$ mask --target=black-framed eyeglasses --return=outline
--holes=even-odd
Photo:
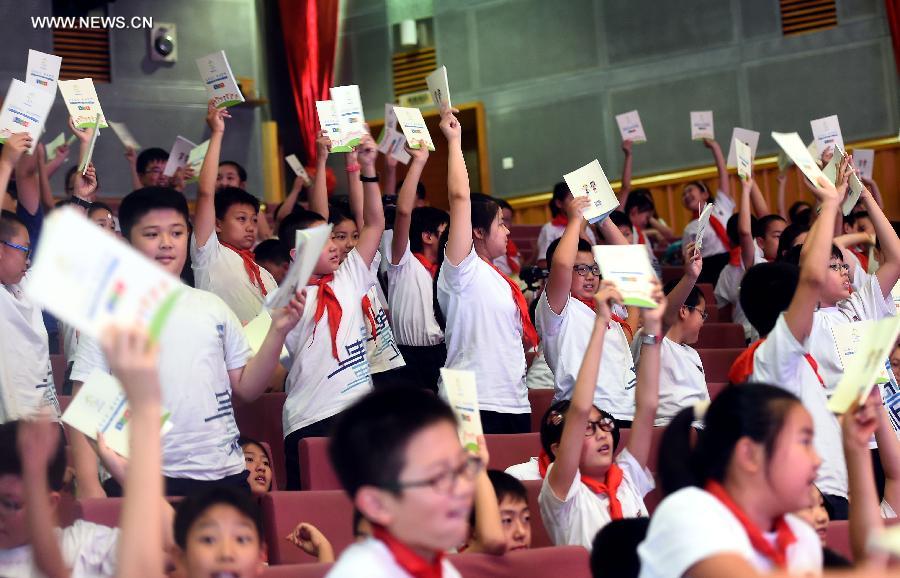
[[[578,264],[573,267],[573,269],[578,275],[584,277],[586,276],[589,271],[593,276],[598,277],[600,276],[600,270],[598,265],[594,265]]]
[[[830,270],[837,272],[848,272],[850,268],[848,264],[844,263],[833,263],[828,266]]]
[[[610,417],[602,417],[598,420],[594,421],[588,421],[586,426],[584,435],[587,437],[596,436],[598,429],[606,433],[612,432],[615,428],[615,423]]]
[[[26,256],[26,258],[30,258],[31,254],[31,249],[28,247],[7,241],[0,241],[4,245],[23,252]]]
[[[484,464],[479,456],[469,455],[460,465],[453,468],[449,468],[435,475],[423,480],[407,481],[398,481],[393,485],[393,489],[400,490],[409,488],[424,487],[430,487],[435,491],[441,494],[448,495],[452,494],[460,477],[464,478],[471,481],[483,470]]]
[[[700,314],[703,321],[707,320],[710,314],[706,311],[700,310],[695,306],[688,306],[686,305],[685,307],[690,310],[692,310],[696,311]]]

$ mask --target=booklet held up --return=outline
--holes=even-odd
[[[884,369],[889,354],[894,349],[897,337],[900,332],[900,317],[888,317],[877,321],[864,321],[860,327],[862,336],[844,368],[844,373],[828,403],[828,409],[837,414],[842,414],[849,410],[855,401],[864,402]]]
[[[284,279],[275,292],[269,294],[266,300],[266,307],[270,310],[281,308],[286,306],[294,296],[296,291],[306,286],[324,246],[331,235],[332,225],[328,224],[297,231],[295,241],[295,254],[291,265]]]
[[[203,57],[196,59],[197,66],[205,85],[208,95],[216,108],[223,108],[246,102],[238,86],[224,51],[218,51]]]
[[[603,279],[614,282],[617,288],[622,295],[624,304],[644,308],[655,308],[659,305],[652,299],[653,283],[657,278],[653,270],[646,247],[642,245],[595,245],[593,249],[593,255],[600,269]]]
[[[584,213],[583,217],[591,223],[599,222],[620,205],[598,160],[596,160],[574,171],[564,175],[564,179],[574,197],[588,197],[591,203],[589,208]]]
[[[418,149],[423,142],[429,151],[434,151],[435,147],[421,112],[420,109],[395,106],[394,111],[398,122],[409,146],[412,149]]]

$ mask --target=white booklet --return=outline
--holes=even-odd
[[[98,113],[96,117],[92,135],[89,144],[88,150],[82,159],[78,169],[82,175],[86,174],[88,166],[91,161],[100,132],[100,114]]]
[[[56,158],[58,148],[63,145],[70,146],[73,144],[77,137],[71,134],[67,140],[64,132],[60,132],[56,137],[45,146],[47,157],[47,163]]]
[[[751,150],[748,144],[736,139],[732,143],[735,149],[737,170],[738,176],[742,179],[750,179],[752,176],[752,155]]]
[[[691,134],[692,140],[715,139],[714,132],[713,111],[690,111],[691,129]]]
[[[246,101],[238,86],[224,51],[218,51],[195,60],[210,99],[212,99],[216,108],[229,107]]]
[[[855,351],[844,367],[843,375],[832,395],[828,403],[828,409],[837,414],[844,414],[855,401],[864,402],[885,368],[885,361],[894,348],[900,328],[900,317],[889,317],[876,321],[867,321],[861,332],[862,338],[856,345]]]
[[[191,178],[186,180],[186,182],[195,182],[199,180],[199,174],[204,160],[207,153],[210,142],[208,138],[207,140],[193,148],[189,153],[185,166],[194,169],[194,176]]]
[[[659,305],[652,299],[653,283],[657,278],[651,265],[647,248],[643,245],[595,245],[593,249],[593,255],[601,271],[602,278],[613,282],[622,295],[624,304],[644,308],[655,308]]]
[[[830,116],[810,121],[812,131],[819,159],[829,148],[833,149],[837,145],[844,149],[844,142],[842,138],[841,131],[837,115]]]
[[[861,322],[845,323],[832,326],[831,330],[834,342],[839,355],[840,362],[845,371],[850,367],[851,360],[858,350],[864,336],[866,332],[872,330],[875,321],[859,321]],[[881,384],[889,382],[890,378],[888,374],[889,359],[885,358],[886,364],[883,364],[880,372],[876,379],[876,383]]]
[[[629,140],[636,144],[646,142],[646,137],[638,111],[632,111],[616,115],[616,119],[622,140]]]
[[[777,156],[777,164],[779,172],[782,173],[790,166],[793,165],[793,161],[789,158],[783,150],[779,149]]]
[[[858,202],[864,188],[864,186],[856,173],[852,173],[849,178],[849,185],[847,195],[842,205],[842,212],[845,216],[850,214]],[[829,165],[835,163],[835,174],[833,178],[829,177],[834,183],[836,179],[837,165],[839,160],[848,156],[842,145],[835,143],[835,153]]]
[[[736,152],[734,148],[734,143],[735,139],[748,144],[751,150],[751,159],[755,158],[757,151],[760,133],[755,131],[738,127],[734,127],[731,139],[731,144],[727,158],[727,168],[735,168],[737,165]]]
[[[270,293],[266,300],[266,307],[270,310],[285,307],[293,297],[297,290],[306,286],[324,246],[331,235],[332,225],[327,224],[296,231],[295,252],[292,263],[284,279],[275,292]]]
[[[404,164],[408,164],[412,157],[405,151],[406,139],[403,133],[386,126],[381,135],[381,139],[378,146],[378,150],[383,154],[394,158]]]
[[[583,217],[591,223],[600,222],[610,213],[618,207],[619,203],[598,160],[595,159],[583,167],[564,175],[564,179],[574,197],[588,197],[590,201],[590,206],[584,213]]]
[[[868,179],[873,179],[874,160],[875,152],[873,149],[853,149],[853,160],[854,164],[858,170],[861,177]]]
[[[316,106],[318,118],[321,130],[324,131],[331,141],[331,145],[330,152],[334,153],[345,152],[350,152],[353,148],[347,144],[348,141],[342,133],[339,119],[334,101],[329,100],[327,101],[316,101]]]
[[[807,145],[807,149],[811,157],[821,166],[821,157],[818,153],[815,140],[813,140]]]
[[[129,427],[130,413],[125,393],[119,381],[113,376],[95,368],[88,377],[63,414],[62,421],[79,431],[91,439],[96,441],[98,432],[103,434],[106,445],[119,455],[127,458],[129,454]],[[172,429],[169,412],[162,409],[161,436]]]
[[[430,151],[434,151],[435,147],[421,112],[418,108],[411,108],[395,106],[394,110],[397,120],[408,143],[411,149],[418,149],[422,140]]]
[[[334,104],[343,144],[350,147],[355,147],[359,144],[361,139],[367,132],[359,89],[357,85],[349,85],[330,88],[330,94]]]
[[[145,326],[153,339],[158,337],[185,287],[179,280],[130,246],[95,225],[75,209],[66,207],[53,211],[46,217],[25,291],[30,299],[79,331],[96,339],[107,324]]]
[[[290,167],[294,172],[296,177],[297,175],[299,177],[306,183],[312,182],[310,178],[304,167],[295,154],[292,154],[285,157],[285,160]]]
[[[705,203],[701,209],[698,219],[698,226],[694,241],[695,243],[695,249],[699,251],[702,247],[705,230],[708,226],[714,207],[714,203]]]
[[[13,134],[26,132],[33,138],[33,143],[29,152],[33,152],[41,135],[55,95],[48,92],[44,89],[36,86],[29,86],[21,81],[14,79],[11,82],[0,112],[0,143],[4,142]]]
[[[797,133],[782,133],[772,132],[771,136],[786,154],[809,180],[813,185],[817,186],[818,178],[824,175],[822,171]]]
[[[58,86],[67,108],[69,114],[76,128],[83,128],[95,125],[97,113],[101,115],[101,123],[100,128],[107,128],[107,124],[91,77],[74,80],[59,80]]]
[[[272,320],[269,311],[263,307],[258,315],[243,327],[244,333],[253,355],[256,355],[259,351],[271,326]],[[280,357],[282,359],[289,359],[289,353],[284,345]]]
[[[26,84],[33,86],[37,86],[46,90],[55,96],[61,66],[62,58],[54,55],[45,53],[30,49],[28,53],[26,76]]]
[[[459,429],[459,435],[462,446],[468,451],[475,454],[479,453],[478,436],[483,435],[483,430],[481,422],[475,373],[471,371],[441,368],[440,372],[443,385],[443,390],[446,394],[449,404],[457,418]]]
[[[191,141],[178,135],[170,151],[163,173],[164,175],[169,177],[173,176],[178,169],[183,167],[187,164],[191,151],[198,146]]]
[[[140,151],[141,147],[125,123],[111,121],[107,121],[108,124],[125,148],[129,148],[135,151]]]
[[[397,120],[393,110],[394,106],[394,103],[385,103],[384,122],[384,127],[386,128],[397,129]]]
[[[448,80],[446,67],[442,65],[426,77],[427,86],[435,106],[439,109],[443,107],[450,108],[451,105]]]

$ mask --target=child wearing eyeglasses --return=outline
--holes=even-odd
[[[536,324],[540,333],[547,363],[554,375],[555,387],[554,402],[570,398],[596,318],[592,300],[600,285],[599,269],[593,258],[590,245],[579,236],[586,223],[582,215],[590,203],[587,197],[577,197],[567,204],[568,220],[563,236],[549,245],[546,256],[550,274],[545,290],[540,298],[535,311]],[[597,377],[593,397],[593,403],[609,412],[619,423],[619,427],[628,427],[634,415],[634,389],[636,382],[635,369],[630,350],[631,328],[626,321],[627,313],[623,307],[615,306],[610,313],[609,327],[605,334],[602,357],[603,375]],[[600,226],[607,241],[617,244],[628,244],[617,227],[609,218]]]
[[[331,578],[358,577],[389,578],[424,575],[456,578],[461,575],[444,556],[445,552],[464,542],[469,532],[469,516],[476,490],[476,481],[485,466],[480,458],[465,451],[460,445],[455,416],[450,408],[430,392],[413,388],[386,388],[368,394],[340,415],[331,436],[329,450],[332,466],[354,505],[372,525],[372,535],[345,550],[327,576]]]

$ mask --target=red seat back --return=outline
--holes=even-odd
[[[300,468],[300,485],[302,490],[341,490],[342,486],[336,474],[332,468],[328,454],[328,438],[322,437],[302,438],[298,445]]]
[[[265,534],[270,563],[275,564],[300,563],[313,563],[314,559],[285,539],[299,523],[306,522],[316,526],[331,542],[337,555],[353,542],[353,506],[344,491],[332,490],[324,491],[272,492],[265,496],[262,501]]]
[[[740,324],[730,323],[705,323],[700,330],[698,342],[692,345],[695,349],[708,348],[741,348],[746,347],[746,343],[743,328]]]
[[[486,434],[485,437],[490,456],[490,469],[503,470],[512,465],[526,462],[531,458],[539,455],[541,448],[539,433],[528,433],[524,434]]]
[[[727,382],[729,371],[734,361],[746,348],[743,347],[739,348],[699,349],[698,352],[702,361],[705,375],[707,382]]]
[[[853,561],[852,549],[850,543],[849,528],[848,521],[844,520],[829,522],[827,529],[826,540],[827,547],[849,560]]]
[[[463,554],[450,556],[450,560],[459,573],[467,578],[544,578],[551,575],[569,578],[590,578],[591,574],[588,551],[580,546],[536,548],[509,553],[503,556],[496,556],[484,554]]]
[[[726,382],[714,382],[712,383],[707,383],[707,387],[710,398],[712,400],[729,384]]]
[[[552,404],[554,393],[554,389],[528,389],[528,396],[531,407],[531,416],[532,432],[540,432],[541,419]]]
[[[261,575],[261,578],[324,578],[334,565],[330,563],[325,564],[313,563],[308,564],[294,564],[272,565],[266,566]]]
[[[119,519],[123,501],[123,498],[83,498],[77,501],[77,507],[76,511],[79,518],[92,523],[113,527],[119,526]]]
[[[553,544],[543,524],[538,499],[543,480],[523,480],[528,496],[528,502],[531,520],[531,526],[532,548],[540,548],[554,545]]]
[[[248,403],[242,403],[234,398],[234,412],[237,425],[241,435],[258,441],[268,443],[272,451],[272,460],[279,487],[286,487],[283,443],[282,415],[286,394],[281,392],[263,394],[255,401]]]

